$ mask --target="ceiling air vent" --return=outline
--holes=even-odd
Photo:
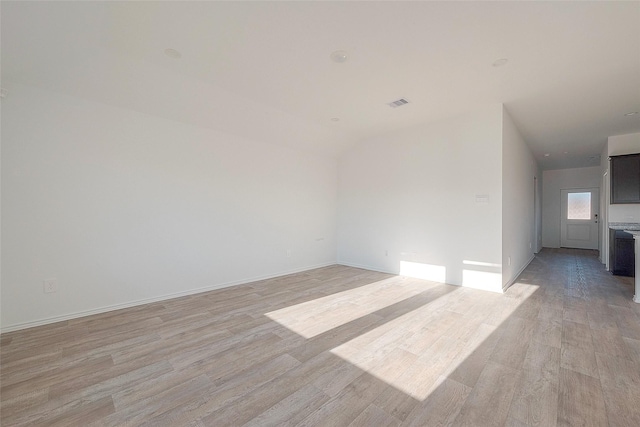
[[[391,102],[386,105],[388,105],[392,108],[396,108],[404,105],[410,103],[405,99],[402,98],[395,101]]]

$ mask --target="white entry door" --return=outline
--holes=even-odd
[[[581,189],[561,190],[561,246],[569,248],[594,249],[598,250],[599,244],[599,191],[596,187],[591,189]]]

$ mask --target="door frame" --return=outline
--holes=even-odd
[[[567,203],[565,194],[571,193],[588,192],[592,193],[591,202],[591,218],[584,221],[595,221],[597,225],[594,235],[597,240],[592,247],[582,249],[599,250],[600,246],[601,235],[600,200],[600,188],[596,187],[592,187],[588,188],[561,188],[560,193],[560,247],[575,248],[580,248],[567,245],[566,226],[566,217]],[[598,209],[593,209],[595,205]]]
[[[602,181],[600,215],[600,232],[601,237],[600,248],[601,248],[600,257],[601,262],[605,265],[605,269],[609,272],[609,240],[608,217],[608,211],[610,191],[610,187],[609,182],[610,178],[608,168],[603,174]]]

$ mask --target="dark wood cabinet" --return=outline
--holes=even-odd
[[[635,242],[632,234],[619,230],[612,230],[610,232],[610,269],[613,275],[628,276],[635,276],[635,255],[634,246]]]
[[[640,153],[627,155],[615,156],[610,157],[611,185],[611,204],[640,203]]]

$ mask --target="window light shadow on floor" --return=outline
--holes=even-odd
[[[500,312],[489,313],[482,309],[489,302],[504,295],[453,286],[401,275],[266,313],[267,317],[307,340],[367,316],[374,316],[381,311],[395,310],[395,316],[384,315],[388,321],[341,342],[327,350],[354,366],[421,402],[469,357],[539,288],[535,284],[515,283],[513,292],[519,298],[507,298]],[[480,270],[464,269],[465,285],[472,288],[495,286],[495,276],[502,277],[498,273],[481,270],[497,268],[494,264],[466,262],[468,266],[478,266]],[[444,280],[446,267],[403,261],[401,271],[406,274],[421,277],[427,276]],[[463,305],[469,307],[468,300],[476,300],[470,313],[457,309]],[[477,317],[491,319],[477,329]],[[459,336],[445,335],[446,330],[460,329]],[[361,375],[355,369],[350,375]],[[468,323],[469,329],[459,327]]]
[[[632,302],[633,281],[609,275],[592,252],[546,250],[538,255],[505,294],[499,294],[340,266],[334,266],[177,299],[3,335],[2,425],[70,425],[84,415],[99,420],[93,425],[195,425],[235,426],[298,425],[365,426],[384,425],[423,426],[440,425],[640,425],[639,397],[640,306]],[[331,302],[349,307],[344,318],[332,317],[332,328],[314,329],[316,322],[332,312]],[[493,266],[464,264],[464,268],[489,271]],[[283,325],[289,322],[311,337],[307,338]],[[93,360],[105,369],[94,369]],[[283,322],[274,322],[265,312]]]
[[[438,285],[434,283],[396,276],[388,279],[372,283],[270,312],[264,314],[269,318],[284,326],[290,330],[305,338],[311,338],[345,324],[418,295]]]

